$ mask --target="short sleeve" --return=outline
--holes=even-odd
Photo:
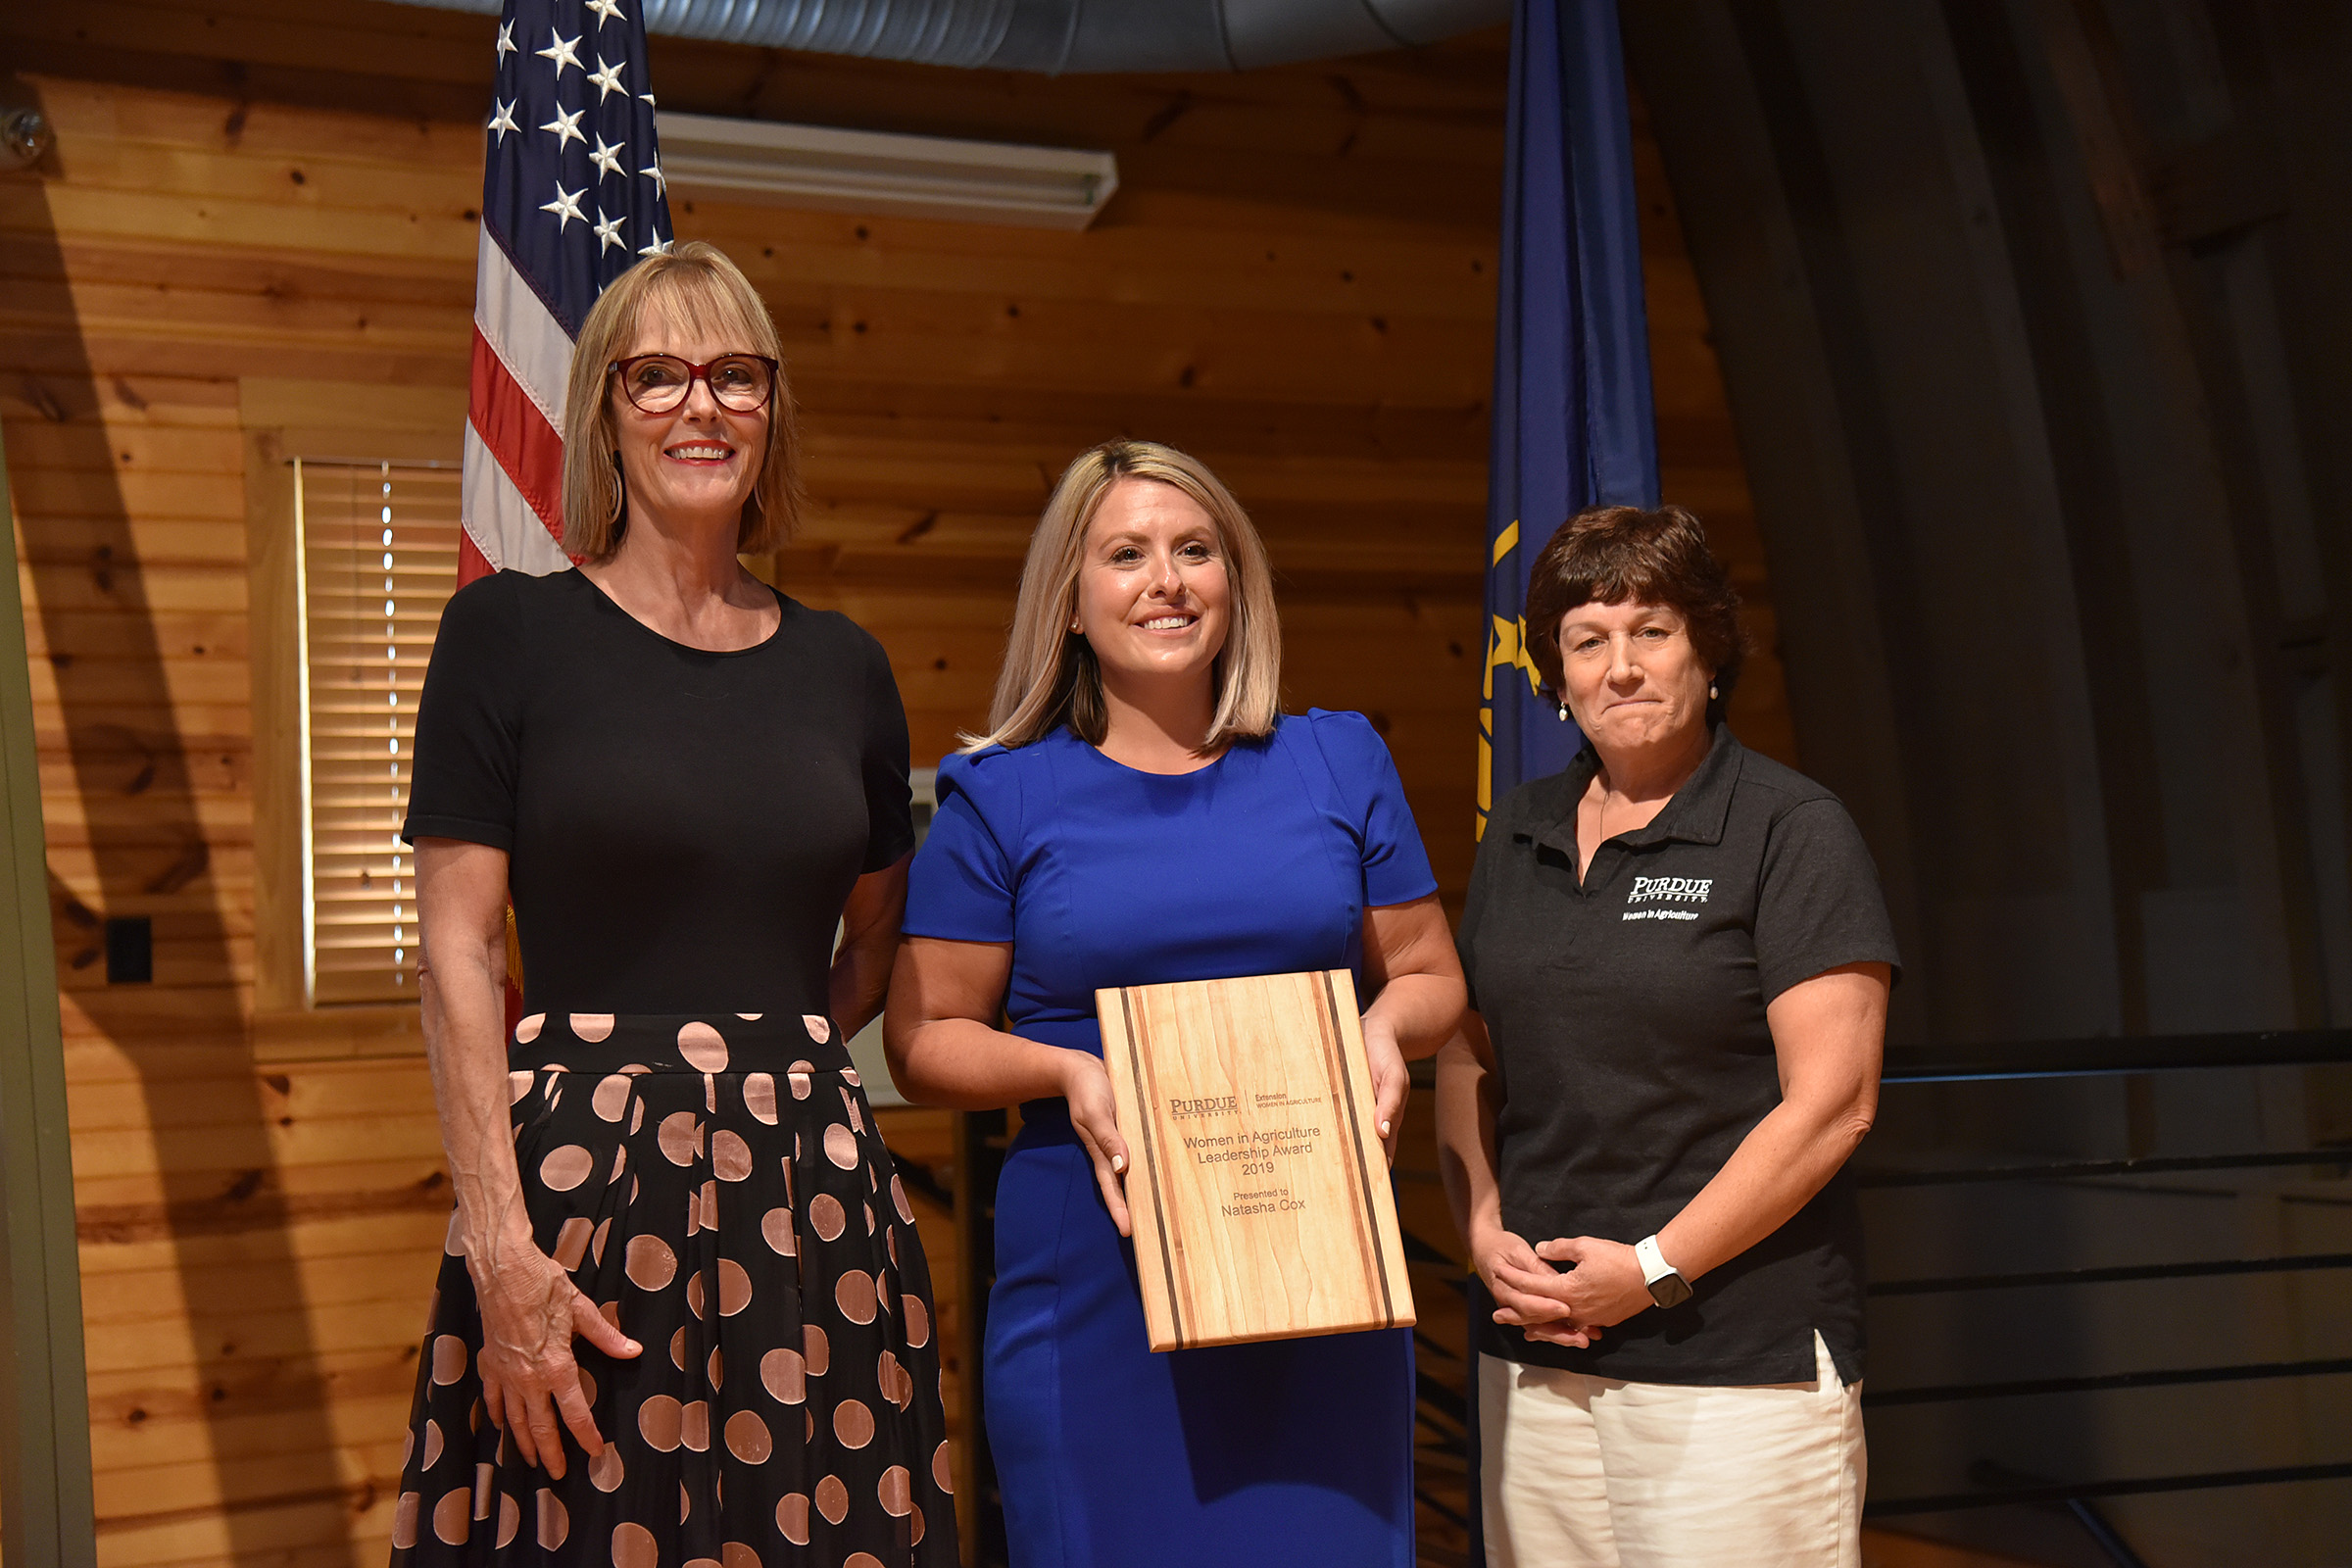
[[[1359,830],[1366,905],[1377,907],[1408,903],[1437,892],[1437,884],[1393,759],[1383,739],[1362,714],[1310,710],[1306,718],[1332,771],[1343,802]]]
[[[500,572],[467,585],[450,598],[440,621],[419,699],[414,746],[409,807],[401,836],[411,842],[427,837],[459,839],[512,852],[514,843],[516,783],[524,672],[523,625],[513,573]]]
[[[978,942],[1010,942],[1014,935],[1015,872],[999,834],[1017,831],[1017,785],[1012,780],[979,776],[985,762],[1002,754],[955,755],[942,761],[938,776],[939,803],[926,837],[912,863],[904,928],[906,935]],[[998,786],[1013,783],[1011,792]]]
[[[1768,836],[1757,900],[1754,944],[1761,994],[1767,1004],[1796,984],[1838,966],[1874,960],[1899,966],[1899,956],[1873,859],[1852,818],[1836,799],[1820,798],[1798,804],[1774,822]]]
[[[867,660],[866,722],[861,755],[861,773],[869,825],[869,841],[860,871],[870,873],[893,865],[915,846],[909,781],[910,742],[903,701],[881,644],[866,635],[863,639]]]
[[[1499,821],[1501,809],[1491,812],[1474,860],[1462,915],[1455,931],[1456,950],[1468,989],[1468,1007],[1479,1010],[1477,976],[1478,934],[1483,921],[1492,879],[1491,859],[1508,840],[1508,832]]]

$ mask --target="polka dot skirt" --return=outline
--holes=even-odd
[[[511,1050],[512,1118],[524,1197],[538,1243],[644,1351],[620,1361],[575,1340],[583,1390],[608,1451],[592,1461],[567,1434],[564,1479],[523,1463],[483,1412],[475,1359],[482,1329],[464,1257],[445,1255],[428,1323],[393,1528],[394,1568],[530,1564],[665,1568],[949,1568],[956,1561],[951,1478],[928,1276],[912,1214],[842,1043],[823,1017],[593,1015],[526,1016]]]

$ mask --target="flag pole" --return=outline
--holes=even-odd
[[[1559,524],[1594,505],[1657,506],[1659,492],[1630,114],[1615,0],[1514,0],[1497,309],[1486,569],[1486,644],[1478,732],[1477,831],[1482,838],[1491,809],[1520,784],[1562,770],[1582,744],[1581,735],[1543,695],[1528,652],[1524,609],[1532,564]],[[1470,1283],[1465,1373],[1469,1560],[1485,1558],[1479,1402],[1480,1347],[1493,1307],[1475,1276]]]

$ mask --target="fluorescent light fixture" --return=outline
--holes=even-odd
[[[1110,153],[878,132],[662,112],[657,124],[662,169],[672,188],[714,198],[865,214],[893,214],[963,221],[1070,229],[1085,229],[1118,186],[1115,157]]]

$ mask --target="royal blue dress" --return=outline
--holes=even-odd
[[[984,1366],[988,1433],[1003,1491],[1012,1568],[1293,1568],[1301,1564],[1408,1568],[1414,1562],[1412,1490],[1413,1363],[1409,1331],[1397,1330],[1151,1353],[1130,1249],[1114,1229],[1061,1101],[1029,1102],[996,1197],[998,1279],[989,1300]],[[913,865],[905,929],[909,935],[1013,945],[1006,1008],[1014,1034],[1100,1054],[1097,988],[1349,966],[1360,974],[1363,910],[1432,894],[1436,885],[1388,749],[1360,714],[1310,710],[1191,775],[1159,776],[1122,766],[1064,729],[1027,747],[950,758],[939,770],[939,811]]]

